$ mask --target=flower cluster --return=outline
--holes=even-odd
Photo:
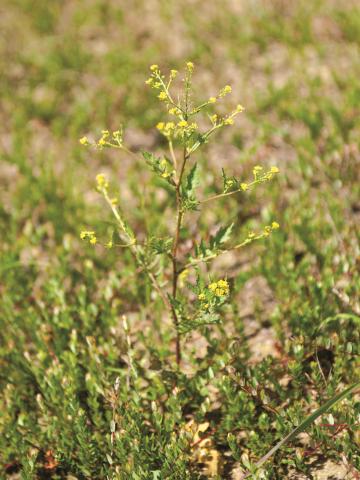
[[[170,137],[172,136],[175,130],[175,123],[173,122],[169,122],[165,123],[163,122],[159,122],[156,127],[164,136],[169,138]]]
[[[90,142],[87,136],[83,136],[83,137],[79,139],[80,144],[85,146],[90,145]]]
[[[107,191],[109,184],[107,179],[105,175],[101,173],[97,175],[96,176],[97,190],[100,192]]]
[[[166,122],[160,122],[157,124],[157,128],[165,137],[170,138],[175,138],[180,137],[184,138],[185,136],[190,137],[198,128],[196,122],[189,122],[185,120],[181,120],[177,123],[171,122],[164,123]]]
[[[280,227],[279,223],[274,221],[269,225],[265,226],[261,232],[260,233],[256,233],[253,231],[249,231],[246,240],[241,245],[249,243],[254,240],[257,240],[262,238],[267,237],[275,230],[279,229]]]
[[[90,141],[87,136],[83,136],[79,141],[81,145],[86,146],[92,146],[101,149],[105,147],[109,147],[122,148],[123,144],[123,135],[122,128],[118,129],[118,130],[110,132],[109,130],[102,130],[101,134],[102,134],[100,138],[95,142]]]
[[[212,283],[208,286],[209,290],[213,292],[215,296],[220,297],[229,295],[229,285],[227,281],[222,279],[217,282]]]
[[[149,79],[147,79],[145,83],[155,89],[159,91],[158,98],[162,101],[172,104],[174,104],[171,97],[169,90],[170,86],[172,82],[176,77],[178,73],[178,71],[174,69],[171,70],[168,79],[162,74],[158,65],[154,64],[150,66],[151,73]]]
[[[170,87],[172,82],[178,74],[177,70],[171,70],[168,76],[163,75],[158,65],[155,64],[150,67],[151,74],[146,83],[156,90],[158,90],[158,98],[165,103],[169,114],[178,117],[178,122],[159,122],[157,126],[158,130],[170,141],[174,138],[189,139],[198,128],[196,122],[190,121],[190,118],[198,113],[203,109],[215,103],[220,99],[231,93],[232,89],[230,85],[223,87],[216,96],[212,96],[206,101],[195,107],[188,104],[188,100],[183,102],[179,99],[176,103],[172,97]],[[204,140],[217,129],[221,127],[234,124],[234,117],[243,111],[244,107],[239,104],[231,113],[223,117],[219,117],[216,113],[209,116],[210,120],[212,124],[212,128],[203,134]],[[185,81],[185,92],[190,85],[192,73],[195,65],[191,62],[186,62]]]
[[[227,85],[226,86],[222,88],[219,94],[219,98],[220,96],[221,98],[232,92],[232,90],[231,86]]]
[[[224,279],[221,279],[216,282],[211,283],[204,289],[198,294],[198,299],[201,303],[201,310],[211,310],[223,304],[230,293],[230,289],[228,281]]]
[[[268,236],[269,236],[272,231],[275,230],[279,229],[280,226],[279,223],[278,223],[274,221],[271,225],[265,226],[263,232],[263,236],[267,237]]]
[[[166,159],[165,158],[161,160],[160,161],[159,166],[161,171],[160,176],[165,179],[167,179],[172,176],[174,175],[174,170],[172,169],[169,170],[170,165]]]
[[[272,180],[275,175],[279,173],[279,168],[273,165],[268,171],[264,171],[262,166],[257,165],[253,169],[254,180],[249,183],[245,182],[241,182],[234,177],[227,177],[223,169],[223,182],[224,180],[223,189],[223,193],[227,194],[232,193],[239,191],[246,191],[257,184]]]
[[[90,244],[94,245],[97,243],[97,239],[96,235],[94,231],[81,231],[80,236],[81,239],[84,240],[88,240]]]
[[[221,89],[219,93],[216,96],[212,96],[205,102],[198,107],[194,109],[195,110],[190,113],[196,113],[201,110],[204,106],[216,103],[218,100],[224,97],[228,94],[232,92],[232,90],[231,86],[227,85]],[[212,117],[217,118],[217,114]]]
[[[263,167],[258,165],[256,165],[253,169],[253,173],[255,181],[265,182],[263,181],[271,180],[275,174],[279,173],[279,168],[275,166],[272,166],[269,171],[265,172],[263,172]]]
[[[216,114],[210,115],[209,117],[211,122],[213,126],[218,128],[224,126],[233,125],[235,117],[240,113],[244,111],[244,107],[240,104],[239,103],[236,107],[230,114],[223,117],[220,117]]]

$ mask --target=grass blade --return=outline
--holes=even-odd
[[[319,417],[323,414],[329,409],[337,403],[341,401],[345,398],[351,393],[358,388],[360,388],[360,381],[359,381],[333,397],[326,402],[314,412],[310,415],[298,426],[282,439],[271,449],[255,464],[256,468],[259,468],[272,456],[286,443],[296,438],[298,434],[304,431]],[[243,479],[248,478],[251,473],[249,472],[242,477]]]

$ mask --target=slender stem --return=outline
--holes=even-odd
[[[180,169],[179,176],[175,186],[176,194],[176,201],[177,219],[172,251],[172,265],[173,269],[172,282],[172,294],[174,301],[176,298],[179,274],[178,269],[178,251],[180,236],[180,232],[184,215],[184,212],[182,208],[181,193],[181,184],[187,161],[189,157],[186,146],[184,146],[182,164]],[[172,314],[174,325],[176,329],[176,362],[179,367],[181,360],[181,349],[179,327],[179,320],[174,306],[172,306]]]
[[[237,189],[237,190],[220,194],[217,194],[207,198],[200,201],[200,203],[206,203],[210,201],[215,200],[220,198],[229,196],[244,191],[243,189]]]
[[[204,203],[221,198],[225,197],[230,196],[237,193],[243,192],[255,185],[262,182],[258,181],[260,180],[256,180],[252,182],[247,184],[246,189],[241,188],[239,189],[224,193],[214,195],[205,199],[201,200],[200,203]]]
[[[185,119],[182,117],[187,117],[187,115],[186,111],[184,111],[180,104],[176,104],[172,98],[172,97],[169,90],[169,85],[167,86],[164,82],[161,76],[158,73],[157,78],[160,82],[161,83],[168,98],[168,102],[175,107],[182,113],[181,118],[181,119]]]
[[[195,152],[200,146],[201,144],[206,142],[211,135],[218,129],[222,127],[222,124],[220,123],[215,125],[203,134],[201,136],[201,141],[199,141],[195,142],[189,151],[189,154],[191,154]]]
[[[134,152],[129,149],[122,144],[117,144],[107,141],[105,144],[106,146],[119,149],[125,152],[130,155],[135,159],[137,160],[141,160],[141,157],[140,157]]]
[[[260,234],[250,239],[248,238],[239,244],[236,245],[228,248],[225,250],[221,250],[205,257],[199,258],[182,266],[178,271],[178,274],[189,268],[193,267],[201,263],[206,263],[211,260],[230,251],[242,248],[252,242],[256,240],[260,239],[264,237],[264,234]]]
[[[178,251],[180,236],[180,232],[184,215],[184,211],[182,206],[181,189],[181,185],[187,161],[190,157],[190,153],[187,148],[187,143],[185,140],[184,144],[182,162],[178,178],[176,172],[175,177],[176,205],[177,217],[175,233],[173,242],[172,255],[172,265],[173,269],[172,276],[172,296],[174,301],[176,300],[178,281],[179,276],[178,267]],[[181,361],[181,348],[179,326],[179,319],[176,311],[175,304],[172,307],[172,315],[174,324],[176,331],[176,363],[179,368]],[[184,118],[187,122],[188,116],[189,92],[189,77],[186,77],[185,96],[185,111],[183,111]]]
[[[139,247],[137,244],[136,239],[132,232],[132,236],[128,234],[129,229],[126,229],[125,223],[120,214],[116,206],[112,203],[106,190],[107,189],[103,189],[102,192],[106,201],[110,207],[120,227],[121,231],[120,237],[124,239],[129,242],[128,245],[133,256],[137,263],[141,265],[163,302],[166,307],[172,314],[173,308],[169,300],[164,292],[155,276],[148,267],[144,261],[140,258],[139,251]]]

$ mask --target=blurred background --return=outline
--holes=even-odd
[[[228,130],[208,147],[206,154],[210,184],[224,165],[245,179],[254,164],[276,164],[283,172],[281,188],[266,189],[255,199],[250,195],[241,206],[244,218],[267,215],[265,208],[275,211],[280,221],[289,218],[299,224],[314,222],[309,228],[322,229],[316,222],[323,220],[333,202],[339,224],[326,223],[323,241],[333,241],[359,221],[359,134],[360,62],[359,53],[360,27],[359,4],[354,0],[339,1],[331,0],[225,0],[208,2],[192,0],[182,2],[154,0],[112,1],[2,0],[0,7],[1,42],[0,47],[1,86],[0,123],[1,166],[0,173],[1,191],[0,212],[4,269],[7,274],[12,265],[35,262],[39,266],[47,264],[54,251],[72,238],[75,242],[81,225],[94,224],[101,213],[93,186],[94,175],[101,169],[122,181],[125,177],[134,184],[140,171],[123,154],[88,152],[77,141],[83,134],[98,138],[102,129],[116,129],[124,123],[126,141],[133,150],[162,148],[162,140],[154,127],[163,117],[157,100],[145,84],[150,64],[157,63],[163,68],[181,68],[187,59],[196,63],[195,88],[205,99],[227,83],[233,87],[233,95],[226,98],[224,110],[239,102],[247,108],[234,129]],[[124,184],[122,193],[127,201],[134,201],[135,191]]]
[[[208,2],[192,0],[183,2],[152,0],[131,2],[91,0],[84,1],[4,0],[0,4],[2,38],[0,46],[1,78],[1,212],[6,225],[17,210],[16,221],[2,233],[6,238],[12,229],[20,232],[29,217],[37,218],[43,226],[49,220],[58,240],[77,223],[76,197],[104,161],[99,155],[86,155],[77,143],[79,137],[90,132],[98,134],[102,128],[116,129],[120,123],[125,123],[128,143],[135,149],[152,147],[160,142],[154,126],[161,116],[155,97],[144,84],[150,63],[159,63],[162,68],[180,68],[187,59],[197,64],[195,85],[202,94],[212,94],[228,82],[233,88],[231,103],[240,102],[247,108],[225,154],[221,146],[222,160],[239,164],[239,152],[251,152],[256,162],[275,155],[279,165],[294,170],[301,164],[302,174],[310,176],[312,167],[305,162],[309,156],[328,177],[332,165],[348,179],[358,172],[358,154],[356,134],[359,93],[359,9],[356,1],[317,0],[313,1],[255,0],[229,0]],[[210,159],[220,154],[215,144],[209,155]],[[121,175],[118,161],[113,167]]]

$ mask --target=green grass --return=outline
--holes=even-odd
[[[316,1],[210,2],[205,13],[203,2],[133,2],[58,2],[16,0],[1,6],[0,26],[6,40],[0,44],[1,91],[0,122],[1,167],[0,172],[0,478],[157,479],[211,479],[209,462],[200,463],[199,445],[195,446],[188,424],[207,425],[208,454],[220,459],[211,470],[226,480],[237,467],[248,470],[275,445],[327,401],[359,381],[360,274],[359,269],[360,176],[359,125],[359,10],[355,2]],[[130,213],[134,230],[163,235],[174,220],[166,188],[158,198],[149,187],[159,186],[146,168],[121,152],[84,150],[77,140],[84,135],[99,137],[103,128],[116,129],[124,123],[126,141],[135,150],[161,151],[165,144],[154,126],[164,118],[152,92],[144,86],[149,64],[158,63],[163,68],[181,67],[187,59],[194,62],[197,93],[205,99],[229,82],[234,93],[225,99],[224,110],[239,101],[247,108],[234,129],[225,130],[200,156],[200,169],[207,181],[206,193],[213,194],[221,187],[221,167],[248,182],[254,165],[278,165],[281,171],[276,180],[242,196],[219,202],[190,218],[185,233],[198,239],[213,234],[214,218],[234,219],[238,238],[276,219],[282,227],[270,239],[225,257],[208,271],[230,279],[231,301],[224,310],[221,323],[187,337],[182,368],[176,369],[172,327],[145,276],[137,273],[130,254],[86,246],[78,239],[81,229],[91,227],[107,235],[110,219],[94,190],[94,176],[105,170]],[[359,396],[352,394],[307,428],[308,444],[292,438],[262,468],[263,479],[287,478],[290,470],[310,476],[313,461],[346,458],[351,479],[360,468],[359,420],[360,408]],[[345,428],[323,426],[334,421]],[[126,314],[129,330],[123,325],[122,316]],[[145,201],[138,201],[145,188]]]

